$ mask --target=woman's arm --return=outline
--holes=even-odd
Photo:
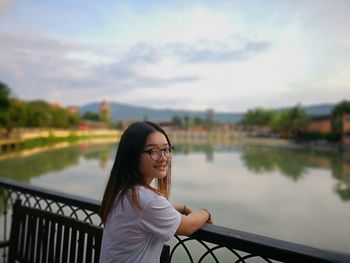
[[[176,210],[180,213],[184,215],[187,215],[195,211],[190,207],[189,207],[185,205],[175,204],[173,205]]]
[[[176,232],[176,235],[182,235],[189,236],[199,229],[206,223],[212,223],[211,215],[210,214],[206,209],[203,209],[198,211],[190,213],[190,214],[181,216],[181,221],[179,226]]]

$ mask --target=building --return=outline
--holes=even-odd
[[[342,122],[343,129],[342,134],[342,144],[347,148],[349,147],[350,149],[350,113],[346,113],[343,115]]]
[[[206,120],[210,121],[214,121],[214,110],[212,109],[208,109],[206,112]]]
[[[322,115],[320,116],[315,116],[311,117],[311,121],[309,126],[307,129],[308,132],[331,133],[329,132],[332,132],[332,127],[331,116],[329,115]]]
[[[56,109],[60,109],[61,108],[61,104],[57,102],[54,102],[50,104],[51,108]]]
[[[71,113],[73,113],[79,115],[79,114],[80,109],[79,106],[70,105],[69,107],[68,105],[66,109]]]
[[[105,100],[103,100],[100,104],[99,111],[101,120],[105,122],[109,120],[110,116],[110,108],[108,102]]]

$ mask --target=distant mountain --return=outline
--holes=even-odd
[[[167,121],[171,120],[174,116],[185,117],[183,116],[195,117],[199,117],[205,119],[207,115],[207,111],[193,111],[185,110],[163,109],[156,109],[125,104],[114,102],[108,102],[111,110],[111,116],[112,120],[117,121],[140,120],[144,120],[144,119],[156,121]],[[302,106],[306,113],[312,116],[326,115],[330,114],[335,104],[320,104],[318,105]],[[244,113],[234,113],[214,112],[214,120],[221,122],[238,122],[242,117]],[[99,110],[99,102],[95,102],[81,106],[80,113],[83,114],[88,111],[97,113]]]
[[[125,104],[114,102],[108,102],[111,110],[111,118],[115,121],[140,120],[149,119],[147,120],[162,121],[166,121],[170,120],[175,116],[183,117],[184,116],[206,118],[208,112],[204,111],[175,110],[171,109],[156,109]],[[214,112],[214,119],[220,122],[235,122],[239,121],[243,114],[241,113],[230,113]],[[88,111],[97,113],[99,110],[99,103],[98,102],[85,105],[80,108],[80,113],[83,114]]]
[[[307,114],[311,116],[329,115],[330,115],[335,105],[336,104],[320,104],[316,105],[313,105],[302,107]]]

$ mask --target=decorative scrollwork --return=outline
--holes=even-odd
[[[201,263],[204,262],[213,262],[217,263],[222,262],[247,263],[249,259],[254,259],[254,262],[266,262],[270,263],[275,262],[267,258],[253,254],[248,254],[233,248],[229,247],[202,241],[202,240],[190,237],[183,237],[175,236],[176,243],[174,244],[172,249],[170,253],[170,261],[176,260],[180,247],[184,251],[188,261],[192,263],[195,262]],[[225,257],[228,258],[224,261],[220,260],[220,255],[228,253],[232,255]],[[198,245],[203,249],[198,252]],[[194,255],[197,250],[199,255]],[[196,245],[197,249],[193,249]]]
[[[213,225],[207,225],[189,237],[183,237],[175,236],[170,242],[172,249],[169,256],[171,262],[176,262],[181,258],[180,262],[184,262],[182,258],[184,256],[185,261],[202,263],[207,262],[220,262],[241,263],[264,262],[270,263],[275,262],[336,262],[350,262],[350,255],[320,250],[305,246],[241,231]],[[81,221],[100,226],[102,225],[98,212],[100,206],[99,202],[75,196],[68,196],[60,192],[51,193],[47,190],[21,184],[4,179],[0,179],[0,250],[2,262],[6,262],[8,239],[11,221],[12,211],[12,207],[17,199],[21,199],[23,205],[75,218]]]
[[[68,198],[66,202],[53,200],[48,197],[43,197],[17,190],[1,188],[0,196],[3,200],[3,212],[10,210],[14,203],[17,199],[21,199],[23,204],[23,205],[35,208],[46,211],[55,212],[55,213],[64,215],[81,220],[81,221],[86,222],[93,224],[100,225],[101,223],[97,211],[93,211],[89,210],[76,206],[71,205]]]

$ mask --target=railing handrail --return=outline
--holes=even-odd
[[[350,255],[332,251],[328,251],[308,246],[277,239],[242,231],[237,230],[221,226],[206,224],[201,230],[193,234],[192,237],[205,241],[217,243],[223,246],[232,247],[232,243],[236,249],[251,253],[252,249],[251,249],[254,245],[254,254],[264,256],[270,258],[273,254],[273,259],[278,260],[285,261],[286,257],[288,257],[289,262],[350,262]]]
[[[33,186],[28,184],[18,182],[10,179],[0,178],[0,186],[4,186],[4,187],[12,189],[16,191],[21,191],[30,194],[48,199],[59,202],[63,202],[69,200],[69,204],[75,206],[92,211],[98,213],[100,206],[101,202],[97,200],[72,194],[66,193],[37,186]]]
[[[350,255],[338,252],[329,251],[290,242],[237,230],[221,226],[207,224],[202,228],[191,236],[192,238],[217,244],[224,247],[236,249],[246,252],[269,258],[286,262],[350,262]],[[93,199],[65,193],[40,187],[17,182],[9,179],[0,178],[0,187],[3,187],[51,200],[64,203],[92,211],[98,213],[101,202]]]

